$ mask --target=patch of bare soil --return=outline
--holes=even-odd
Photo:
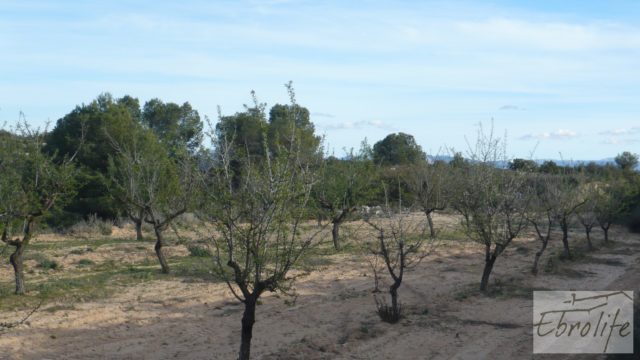
[[[561,247],[560,239],[554,238],[541,262],[541,270],[538,276],[530,275],[530,268],[538,243],[532,238],[519,239],[496,263],[489,296],[477,292],[483,264],[483,248],[475,244],[461,241],[444,243],[429,257],[407,275],[399,292],[406,316],[396,325],[382,323],[375,312],[372,274],[364,258],[356,255],[334,255],[330,264],[299,279],[296,286],[296,299],[267,293],[258,307],[252,350],[255,359],[532,359],[532,289],[579,290],[598,290],[632,286],[634,291],[638,287],[639,237],[620,232],[612,235],[616,245],[604,247],[571,263],[548,261],[558,253]],[[239,344],[242,307],[223,284],[189,281],[173,278],[138,284],[120,289],[116,295],[101,300],[83,303],[53,311],[40,310],[29,323],[0,335],[0,359],[232,359],[236,357]],[[96,251],[94,260],[99,262],[118,253],[117,245],[109,245],[106,254]],[[584,245],[582,233],[574,233],[572,240],[578,247]],[[562,357],[534,357],[542,360]]]

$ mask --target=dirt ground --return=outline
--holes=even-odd
[[[375,312],[372,273],[363,255],[353,253],[329,255],[327,261],[297,281],[295,298],[267,293],[258,307],[251,354],[257,359],[556,359],[567,357],[532,355],[532,289],[561,290],[594,290],[613,289],[637,291],[640,283],[640,237],[615,229],[611,235],[614,245],[604,246],[571,262],[562,262],[557,258],[562,243],[555,237],[542,261],[539,276],[530,275],[530,267],[538,244],[533,237],[518,238],[497,261],[492,276],[490,296],[480,295],[477,290],[483,265],[483,247],[462,239],[443,241],[431,254],[407,275],[399,291],[405,316],[400,323],[392,325],[381,322]],[[117,291],[107,297],[67,304],[54,300],[47,302],[25,324],[0,334],[0,359],[233,359],[237,356],[242,308],[223,283],[181,277],[160,278],[118,287]],[[62,262],[62,272],[77,270],[77,257],[89,258],[96,264],[112,259],[118,262],[136,264],[145,259],[154,260],[150,242],[145,244],[148,251],[133,240],[101,247],[87,255],[69,255],[68,249],[51,251],[49,255]],[[583,234],[576,229],[571,240],[576,250],[585,247]],[[188,256],[184,245],[174,245],[169,250],[173,257]],[[4,263],[1,268],[0,281],[10,283],[12,276],[10,268]],[[0,312],[0,321],[17,318],[22,312]],[[66,241],[62,236],[42,236],[37,242]],[[437,224],[452,224],[451,218],[440,216],[435,219]],[[116,235],[133,238],[131,228]],[[594,232],[595,243],[600,245],[601,233]],[[124,250],[127,246],[142,250],[136,253]]]

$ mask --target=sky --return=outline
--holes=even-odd
[[[507,138],[509,156],[573,160],[610,158],[625,150],[640,153],[640,1],[539,0],[535,1],[302,1],[290,0],[240,1],[55,1],[1,0],[0,5],[0,123],[14,123],[22,110],[30,123],[50,126],[80,103],[89,103],[104,91],[118,97],[128,94],[145,101],[154,98],[180,103],[187,102],[215,122],[219,105],[223,114],[233,114],[251,102],[250,91],[255,90],[260,101],[270,105],[289,101],[284,84],[293,80],[298,104],[309,108],[317,133],[325,136],[325,147],[338,156],[347,148],[358,147],[365,136],[370,144],[393,132],[409,132],[429,154],[445,154],[450,147],[465,152],[480,123]]]

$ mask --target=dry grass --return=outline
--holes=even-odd
[[[328,230],[322,242],[301,259],[293,274],[299,277],[292,296],[265,295],[258,309],[258,320],[254,335],[254,353],[257,358],[326,359],[337,358],[411,358],[443,358],[470,353],[498,359],[517,358],[530,354],[530,338],[526,333],[530,319],[530,293],[536,289],[605,288],[640,259],[639,253],[621,254],[640,245],[640,238],[617,232],[614,245],[600,247],[595,253],[578,254],[575,262],[562,262],[558,258],[562,243],[554,237],[541,265],[551,260],[553,266],[536,277],[529,274],[532,258],[539,245],[531,236],[520,239],[496,262],[488,296],[477,291],[483,262],[482,247],[458,236],[457,218],[439,214],[435,219],[446,239],[418,267],[407,274],[399,291],[404,314],[397,325],[386,324],[379,320],[373,295],[373,277],[367,261],[367,243],[373,235],[360,220],[345,224],[344,251],[336,252],[332,247]],[[12,272],[5,262],[0,271],[0,321],[10,321],[43,299],[43,307],[25,324],[0,338],[0,345],[10,357],[29,359],[54,358],[85,359],[102,353],[117,358],[143,358],[149,354],[165,358],[230,358],[235,356],[242,309],[213,271],[213,262],[206,253],[207,243],[201,231],[178,229],[181,235],[191,240],[185,242],[172,234],[166,251],[174,274],[161,275],[151,241],[136,241],[133,228],[128,225],[123,228],[114,227],[112,236],[84,234],[80,236],[41,234],[28,250],[27,278],[28,296],[18,297],[11,294]],[[574,249],[584,248],[584,241],[578,232],[571,235]],[[59,264],[55,269],[42,265],[45,260]],[[420,222],[425,218],[415,213],[410,220]],[[382,278],[381,291],[387,289],[388,281]]]

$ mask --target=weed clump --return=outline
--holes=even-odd
[[[190,254],[190,256],[197,257],[211,257],[212,255],[211,251],[207,248],[206,247],[193,244],[188,244],[187,248]]]
[[[95,262],[93,260],[87,259],[80,259],[77,263],[77,265],[82,266],[90,266],[95,265]]]
[[[382,321],[392,324],[397,323],[402,317],[402,312],[403,308],[400,303],[395,309],[393,306],[387,304],[385,300],[380,300],[376,298],[376,302],[377,312]]]

